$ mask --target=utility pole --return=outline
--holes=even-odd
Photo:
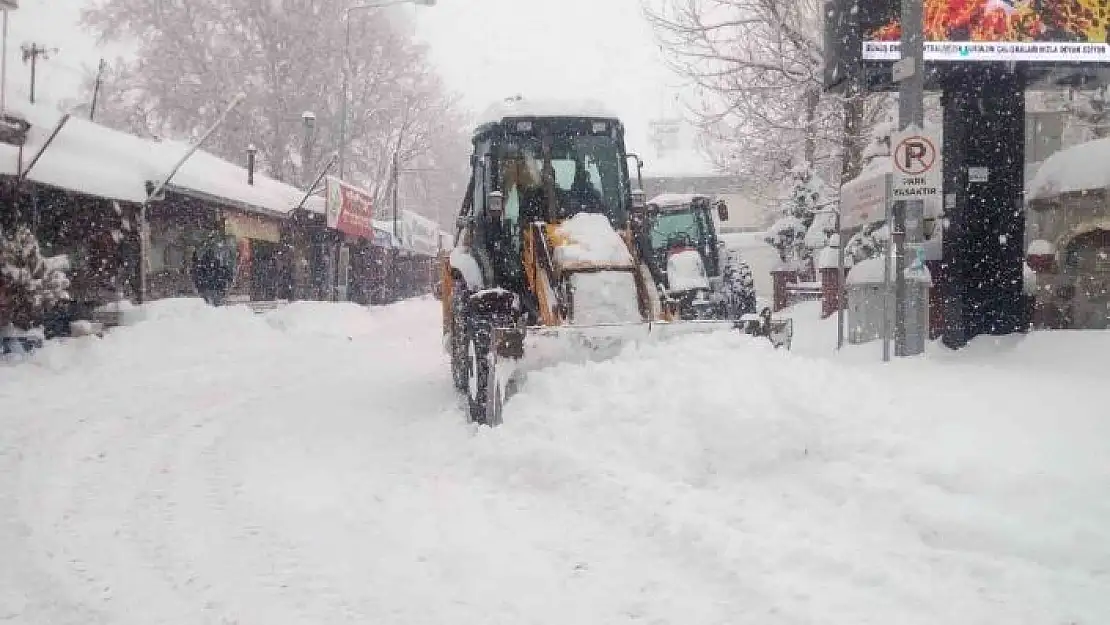
[[[399,165],[398,152],[396,149],[392,156],[392,178],[391,182],[392,188],[392,195],[393,229],[394,236],[399,238],[398,220],[399,216]]]
[[[908,290],[906,281],[907,253],[918,259],[923,242],[924,201],[919,199],[895,202],[892,235],[896,256],[895,295],[896,302],[895,321],[895,356],[912,356],[924,352],[925,332],[922,322],[921,288],[915,284]],[[923,0],[903,0],[901,4],[902,37],[901,42],[901,57],[906,65],[912,65],[912,72],[901,80],[899,90],[899,129],[903,131],[910,126],[924,128],[924,71]]]
[[[312,183],[312,151],[315,129],[316,117],[314,113],[306,110],[302,115],[303,133],[302,139],[301,170],[301,185],[307,190],[311,190],[310,184]]]
[[[37,60],[40,56],[46,61],[49,57],[50,50],[40,46],[35,42],[30,44],[23,44],[22,49],[22,59],[25,64],[30,62],[30,102],[35,104],[36,75]]]
[[[94,120],[95,113],[97,105],[98,97],[102,84],[103,74],[106,68],[106,62],[102,57],[99,62],[90,109],[89,117],[90,121]]]

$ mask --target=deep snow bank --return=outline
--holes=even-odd
[[[1110,426],[1091,380],[1050,376],[1041,385],[1030,379],[1015,385],[1017,365],[997,367],[976,362],[978,354],[967,354],[962,363],[919,361],[885,369],[775,352],[761,341],[735,336],[693,336],[662,345],[633,348],[613,361],[555,368],[534,374],[506,409],[504,428],[486,441],[505,457],[495,470],[520,488],[554,492],[598,511],[736,583],[747,614],[762,614],[764,622],[1034,623],[1095,622],[1110,612],[1110,599],[1104,593],[1110,559]],[[1043,361],[1047,352],[1035,345],[1071,342],[1046,335],[1015,351]]]
[[[1102,407],[1100,355],[1110,348],[1103,334],[1045,335],[975,344],[965,352],[881,366],[873,344],[836,357],[777,352],[764,341],[726,333],[634,347],[609,362],[559,366],[534,373],[506,407],[504,427],[492,430],[464,425],[440,344],[438,301],[420,300],[365,312],[329,304],[309,304],[263,315],[173,301],[106,337],[55,344],[27,364],[0,369],[0,618],[22,623],[440,623],[776,623],[1023,624],[1100,623],[1110,611],[1106,590],[1110,560],[1110,428]],[[1064,376],[1051,363],[1092,357],[1085,371],[1075,362]]]

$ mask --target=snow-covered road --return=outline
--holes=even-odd
[[[1110,350],[1110,335],[1032,336],[950,357],[879,367],[779,352],[746,337],[689,337],[670,345],[639,348],[611,362],[559,367],[537,373],[506,408],[505,425],[493,431],[465,425],[439,344],[437,301],[421,300],[370,311],[351,306],[302,303],[265,315],[172,302],[155,305],[149,319],[103,339],[50,347],[33,363],[0,369],[0,621],[32,624],[463,624],[751,623],[1093,625],[1110,619],[1110,431],[1100,371],[1081,364]]]

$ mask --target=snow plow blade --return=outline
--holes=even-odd
[[[489,395],[492,405],[487,408],[494,424],[499,424],[502,404],[514,393],[514,388],[527,373],[562,363],[580,363],[601,361],[615,357],[627,346],[638,343],[653,343],[687,335],[739,331],[755,336],[766,336],[776,348],[789,349],[794,327],[791,319],[768,320],[766,316],[749,315],[734,321],[707,320],[670,322],[663,321],[637,324],[607,324],[576,326],[530,326],[526,328],[493,327],[492,346],[490,353],[491,381],[494,387]]]

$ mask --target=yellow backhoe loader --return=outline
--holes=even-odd
[[[641,160],[625,151],[623,125],[618,118],[591,104],[537,103],[516,98],[492,107],[473,135],[472,175],[458,220],[454,249],[441,257],[443,335],[456,387],[466,395],[470,420],[492,426],[500,424],[503,404],[523,373],[552,363],[610,358],[632,341],[653,340],[684,334],[735,330],[767,336],[777,346],[790,346],[791,320],[772,320],[768,311],[737,320],[683,321],[664,305],[637,241],[646,208],[641,185],[630,185],[629,163],[634,161],[639,182]]]

